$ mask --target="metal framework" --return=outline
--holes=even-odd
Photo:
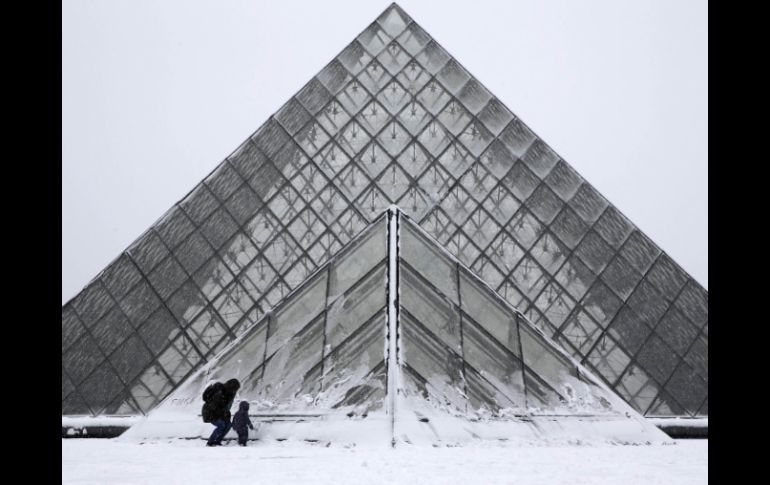
[[[62,308],[62,414],[146,413],[193,372],[296,289],[389,206],[395,204],[486,283],[610,385],[637,410],[646,415],[708,415],[708,293],[593,188],[394,3],[219,166]]]

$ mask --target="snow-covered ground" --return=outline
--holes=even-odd
[[[307,484],[460,484],[546,484],[551,485],[610,484],[615,485],[708,484],[708,440],[677,440],[674,444],[652,445],[541,445],[521,446],[498,442],[486,442],[460,447],[440,447],[400,445],[393,449],[389,447],[350,447],[299,442],[252,441],[245,449],[233,443],[217,448],[207,448],[201,440],[162,440],[140,444],[101,439],[62,439],[62,484],[197,484],[226,483],[230,485],[246,483]]]

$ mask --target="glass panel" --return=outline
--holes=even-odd
[[[392,122],[381,132],[377,138],[381,145],[391,156],[397,156],[406,146],[411,141],[412,137],[396,122]]]
[[[107,313],[92,329],[92,335],[107,356],[133,332],[133,328],[120,309],[116,306]]]
[[[507,188],[520,200],[524,200],[529,197],[539,183],[539,179],[522,163],[517,161],[506,176],[501,180],[503,186]]]
[[[492,386],[498,392],[502,393],[511,403],[500,402],[499,406],[524,408],[525,404],[525,393],[521,362],[511,352],[501,345],[475,324],[463,319],[463,353],[466,363],[466,375],[470,382],[482,380],[488,382],[487,386]]]
[[[546,231],[534,245],[531,249],[531,254],[549,273],[553,274],[559,268],[569,252],[569,250],[554,236],[549,232]]]
[[[426,70],[433,74],[437,73],[444,65],[450,57],[443,48],[434,41],[431,40],[425,48],[416,57],[416,58]]]
[[[371,139],[363,128],[357,122],[353,121],[348,124],[336,138],[337,143],[347,152],[350,157],[355,157]]]
[[[494,175],[495,177],[499,179],[503,178],[512,167],[514,165],[515,159],[503,143],[498,140],[494,140],[484,153],[482,157],[485,162],[485,167],[489,169]]]
[[[610,206],[604,212],[595,225],[594,228],[602,237],[616,249],[620,248],[626,238],[631,232],[633,227],[627,219],[618,212],[615,208]]]
[[[322,111],[316,118],[316,119],[328,134],[333,137],[337,135],[344,125],[350,120],[350,116],[336,100],[332,100]],[[332,158],[332,165],[344,166],[344,162],[338,162]],[[320,152],[326,153],[329,152],[329,145]],[[320,164],[317,157],[321,156],[320,153],[316,155],[316,162]],[[324,155],[324,160],[329,160],[329,156]],[[336,154],[332,149],[331,155]],[[321,166],[322,170],[325,167]]]
[[[684,359],[690,366],[692,366],[696,373],[708,383],[708,346],[707,339],[699,336],[692,344]]]
[[[460,134],[470,121],[471,117],[470,113],[456,100],[451,100],[438,115],[438,119],[450,132],[456,136]]]
[[[321,83],[332,95],[336,95],[347,83],[351,78],[350,73],[344,68],[340,62],[335,59],[325,66],[317,76],[317,78]]]
[[[394,3],[378,17],[377,21],[382,27],[391,37],[395,37],[399,35],[411,21],[408,15],[399,7]]]
[[[485,169],[481,163],[474,163],[460,180],[460,183],[474,199],[480,202],[486,197],[497,182],[495,178]]]
[[[259,209],[262,205],[262,203],[248,184],[244,183],[224,204],[227,209],[240,226],[251,218]]]
[[[463,144],[474,156],[479,157],[490,144],[494,137],[484,126],[484,125],[476,121],[472,121],[459,136],[459,139]]]
[[[474,262],[481,252],[463,232],[459,231],[448,241],[446,248],[460,260],[464,265],[468,267],[472,266]]]
[[[370,135],[374,136],[383,128],[390,118],[387,112],[377,101],[373,101],[363,109],[356,117],[359,123],[367,130]]]
[[[326,295],[327,273],[322,271],[314,280],[306,284],[276,316],[275,321],[271,321],[270,333],[267,344],[267,355],[272,355],[290,338],[306,325],[323,310]]]
[[[636,314],[628,306],[623,306],[612,322],[608,330],[613,337],[632,355],[638,352],[652,331],[648,326],[641,322]]]
[[[381,219],[367,234],[357,241],[353,247],[346,249],[344,254],[338,256],[331,269],[329,296],[330,302],[348,290],[352,284],[359,280],[369,272],[378,263],[385,259],[387,238],[385,220]]]
[[[225,209],[220,208],[201,226],[200,230],[214,249],[219,249],[237,231],[238,226]]]
[[[122,299],[133,287],[137,283],[143,278],[130,258],[124,253],[116,260],[105,269],[100,278],[105,287],[114,298],[118,300]]]
[[[465,84],[470,78],[470,74],[461,66],[455,60],[450,58],[448,62],[444,66],[437,74],[436,76],[441,82],[452,94],[457,95]]]
[[[264,358],[266,337],[268,325],[266,319],[249,331],[232,351],[224,355],[220,361],[212,368],[213,372],[208,379],[216,379],[219,375],[224,379],[237,378],[243,382],[247,376],[261,365]]]
[[[504,276],[489,259],[482,255],[480,255],[471,268],[476,275],[478,276],[493,289],[497,289],[504,280]]]
[[[87,288],[82,291],[72,300],[71,304],[77,312],[82,322],[89,327],[93,325],[115,305],[114,301],[110,296],[101,282],[97,280],[91,283]]]
[[[553,231],[569,248],[574,249],[575,247],[588,230],[588,226],[568,207],[565,207],[562,211],[556,218],[550,227]]]
[[[371,93],[376,93],[392,79],[391,77],[381,63],[374,59],[357,77],[358,81]]]
[[[483,202],[483,207],[502,225],[506,225],[520,206],[520,202],[506,189],[501,185],[492,190],[487,198]]]
[[[579,188],[583,181],[581,177],[566,163],[561,159],[544,180],[558,195],[562,200],[567,201],[573,197]]]
[[[337,58],[337,59],[347,70],[353,74],[357,74],[371,61],[371,57],[359,42],[354,41],[347,46]]]
[[[304,86],[298,93],[296,97],[309,112],[312,115],[316,114],[331,98],[331,95],[319,80],[314,78]]]
[[[641,278],[642,277],[622,256],[618,255],[615,258],[604,271],[601,276],[611,289],[613,289],[618,296],[625,300],[631,293]]]
[[[459,98],[467,109],[469,109],[473,114],[477,114],[487,103],[492,96],[476,79],[471,78],[463,87],[458,95]]]
[[[707,396],[708,392],[707,383],[698,377],[690,366],[683,362],[673,374],[666,388],[673,397],[691,414],[695,414]]]
[[[594,273],[599,274],[609,262],[614,254],[614,250],[595,232],[591,230],[586,235],[575,250],[575,254],[577,254],[583,262],[585,262]]]
[[[183,268],[172,256],[163,261],[153,272],[148,275],[148,279],[161,298],[165,300],[187,279],[187,275]]]
[[[475,242],[478,247],[482,248],[486,248],[491,242],[501,231],[500,227],[491,216],[490,216],[482,209],[477,209],[466,221],[463,227],[464,232]]]
[[[289,134],[293,136],[303,126],[310,121],[311,117],[304,108],[300,102],[293,98],[292,98],[274,115],[275,119],[280,123]]]
[[[544,314],[551,326],[560,327],[572,310],[575,305],[575,301],[558,285],[552,282],[542,291],[535,304]]]
[[[420,324],[425,327],[445,344],[449,348],[459,353],[461,352],[460,320],[458,312],[445,295],[441,295],[435,292],[407,267],[401,266],[400,296],[401,306]]]
[[[286,180],[278,169],[271,163],[265,163],[259,168],[254,176],[248,181],[250,186],[260,198],[261,200],[266,201],[276,194],[279,190],[286,182]]]
[[[616,387],[617,392],[635,409],[642,414],[647,410],[655,398],[658,394],[658,387],[652,379],[639,367],[632,364],[628,368],[621,380]]]
[[[520,325],[521,344],[524,363],[549,385],[563,395],[569,395],[565,386],[574,382],[570,378],[577,379],[577,369],[563,356],[558,354],[537,335],[525,325]]]
[[[536,138],[533,132],[522,122],[518,119],[514,117],[512,121],[503,129],[499,136],[501,139],[516,157],[522,158]]]
[[[386,292],[384,291],[386,283],[386,267],[382,265],[363,280],[348,293],[331,295],[328,301],[329,306],[326,318],[326,332],[328,349],[334,349],[354,331],[372,317],[376,312],[381,310],[386,305]]]
[[[104,360],[104,356],[98,349],[96,341],[90,335],[86,334],[72,345],[69,350],[62,357],[62,366],[66,371],[76,386],[81,382],[96,368],[98,364]]]
[[[626,352],[610,337],[605,333],[600,339],[598,343],[587,359],[588,361],[610,385],[614,384],[629,364],[630,359]]]
[[[411,371],[416,372],[429,387],[429,392],[436,393],[450,404],[461,410],[465,409],[466,404],[464,379],[462,374],[463,364],[462,359],[459,354],[451,351],[444,345],[424,331],[424,327],[412,319],[406,314],[402,314],[400,318],[400,324],[403,349],[404,363]],[[457,346],[459,351],[459,340]]]
[[[368,190],[361,194],[355,202],[355,207],[366,217],[371,221],[380,216],[392,203],[384,193],[380,189],[375,186],[371,186]]]
[[[687,281],[687,276],[668,255],[662,254],[650,270],[647,276],[650,282],[655,286],[671,301]]]
[[[201,357],[186,335],[181,335],[163,354],[158,357],[158,362],[174,383],[178,384],[200,363]]]
[[[411,55],[415,55],[425,47],[431,39],[429,35],[418,25],[415,23],[411,23],[407,27],[398,37],[398,41]]]
[[[153,359],[153,357],[138,337],[134,335],[124,342],[110,357],[110,361],[114,367],[122,381],[127,383],[132,381]]]
[[[620,299],[605,285],[601,281],[597,281],[586,295],[582,303],[587,312],[604,328],[609,324],[612,318],[619,309],[622,303]]]
[[[442,127],[440,123],[433,121],[427,125],[418,138],[420,142],[433,156],[437,156],[449,145],[451,135]]]
[[[430,79],[430,75],[423,69],[420,66],[415,60],[409,62],[406,68],[395,77],[409,94],[411,96],[416,96],[419,91],[421,91]],[[413,98],[410,102],[415,103]]]
[[[150,230],[142,235],[137,242],[136,242],[128,249],[128,253],[132,259],[142,271],[145,275],[149,272],[167,256],[168,250],[154,231]]]
[[[320,375],[313,372],[313,368],[319,365],[322,357],[323,335],[323,318],[318,318],[299,333],[288,339],[282,347],[265,362],[263,378],[257,383],[257,393],[252,393],[246,385],[243,389],[243,397],[251,400],[255,399],[259,401],[258,408],[300,408],[308,406],[312,399],[304,399],[320,391]],[[270,338],[267,345],[270,347]]]
[[[152,353],[156,354],[161,350],[181,332],[179,325],[169,311],[165,308],[158,308],[138,330],[139,334]]]
[[[233,282],[229,287],[222,292],[218,298],[214,301],[213,306],[219,316],[228,327],[232,329],[254,303],[252,299],[249,295],[250,290],[256,295],[262,293],[252,289],[246,290],[237,282]],[[250,282],[244,275],[242,280]]]
[[[569,204],[584,221],[590,224],[596,221],[602,214],[608,203],[595,189],[588,184],[584,183],[579,189],[575,195],[570,201]]]
[[[516,266],[524,255],[524,251],[508,234],[503,232],[495,240],[485,252],[500,269],[509,272]]]
[[[508,224],[507,228],[510,233],[522,247],[528,250],[540,236],[543,230],[543,226],[529,212],[526,208],[519,209],[519,211]]]
[[[226,158],[244,180],[248,180],[254,176],[262,165],[266,163],[267,159],[248,138],[243,144],[230,155]],[[198,225],[215,207],[208,211],[207,207],[217,202],[203,183],[192,195],[182,202],[182,206],[194,222]]]
[[[251,138],[258,148],[269,158],[273,158],[277,153],[290,138],[280,124],[272,118],[266,121]]]
[[[380,317],[375,318],[365,325],[325,358],[323,380],[324,400],[332,404],[332,407],[365,404],[370,407],[381,405],[382,397],[376,397],[372,395],[376,390],[384,391],[384,381],[383,344],[386,326],[384,312]]]
[[[342,92],[337,95],[337,99],[346,111],[351,114],[355,114],[365,106],[366,106],[371,98],[368,92],[360,83],[356,78],[348,84],[348,85]]]
[[[478,284],[461,272],[460,276],[461,304],[461,309],[495,338],[511,352],[515,355],[519,356],[519,345],[516,327],[515,314],[492,298],[486,290],[478,288]]]
[[[450,100],[451,96],[444,90],[440,83],[433,80],[417,95],[417,98],[424,108],[434,115],[438,114]]]
[[[628,239],[619,252],[635,269],[642,273],[646,272],[660,253],[660,250],[647,237],[637,230],[635,230]]]
[[[75,313],[71,306],[67,305],[67,306],[62,307],[62,353],[85,332],[85,328]]]
[[[518,290],[525,294],[529,299],[534,300],[546,284],[549,278],[548,276],[533,259],[529,257],[525,257],[510,275],[510,280],[514,283]]]
[[[404,68],[410,59],[409,55],[397,42],[393,42],[386,47],[378,56],[378,59],[391,75],[395,75]]]
[[[180,203],[185,212],[195,224],[201,224],[218,206],[219,202],[212,193],[208,190],[204,184],[200,184]],[[251,150],[257,151],[258,150],[247,142],[245,147],[250,147]]]
[[[678,309],[689,318],[691,322],[700,327],[708,320],[708,295],[707,291],[693,280],[689,280],[680,294],[675,303]]]
[[[562,333],[577,350],[581,356],[585,356],[601,333],[602,329],[593,320],[588,314],[581,310],[572,314],[563,328]]]
[[[123,384],[115,373],[106,365],[102,365],[85,381],[80,385],[78,389],[95,415],[99,415],[102,411],[123,389]]]
[[[174,253],[181,264],[188,274],[192,274],[205,262],[212,256],[213,250],[200,232],[196,230],[188,239],[178,246]]]
[[[538,219],[546,224],[550,223],[561,209],[563,204],[553,191],[545,184],[541,184],[537,188],[526,202],[531,211],[538,217]]]
[[[496,136],[499,135],[509,122],[513,119],[513,115],[500,101],[495,98],[492,98],[478,115],[478,119],[483,123],[490,132]]]
[[[679,360],[671,348],[654,334],[646,343],[637,356],[637,360],[642,367],[646,371],[660,383],[666,382],[676,366]]]
[[[236,171],[227,162],[223,162],[215,171],[204,180],[204,183],[220,201],[228,199],[233,193],[242,183],[243,181]],[[168,217],[164,217],[164,221],[159,224],[171,230],[178,229],[185,226],[184,222],[184,218],[180,219],[175,214],[173,210]],[[164,239],[168,240],[166,234],[158,228],[158,231]]]
[[[698,335],[698,329],[691,324],[676,308],[672,306],[660,322],[655,331],[666,343],[670,345],[679,356],[683,356]]]
[[[630,297],[627,302],[634,310],[641,319],[651,327],[654,327],[666,311],[669,305],[665,299],[645,277],[636,288]]]
[[[455,266],[447,256],[436,249],[435,244],[430,242],[406,221],[402,219],[400,230],[400,256],[420,274],[438,289],[442,294],[453,302],[459,305],[457,298],[457,277]]]
[[[525,164],[539,177],[543,179],[548,175],[550,171],[559,159],[555,152],[539,138],[534,140],[527,150],[525,154],[521,157]]]
[[[374,22],[361,33],[356,39],[366,50],[369,54],[375,56],[391,41],[391,37],[385,32],[377,22]]]
[[[440,163],[433,166],[437,167],[441,167],[441,173],[447,173],[444,169],[450,172],[445,176],[450,180],[449,174],[455,177],[460,177],[465,174],[474,162],[474,159],[471,155],[461,144],[452,142],[444,151],[438,159]]]

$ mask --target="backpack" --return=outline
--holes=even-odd
[[[213,401],[215,396],[220,390],[219,388],[223,385],[217,382],[208,386],[204,391],[202,396],[204,403],[201,413],[204,424],[212,422],[215,418],[213,415],[216,407]]]

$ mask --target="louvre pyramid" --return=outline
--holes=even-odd
[[[406,217],[394,207],[335,256],[237,340],[189,378],[123,438],[130,440],[138,438],[205,437],[211,427],[201,423],[202,392],[212,381],[238,378],[242,384],[237,399],[251,402],[250,412],[261,424],[259,435],[263,438],[340,439],[357,428],[365,427],[370,439],[388,443],[476,438],[494,430],[493,437],[542,437],[544,427],[558,419],[560,428],[591,438],[648,440],[666,438],[593,376]]]
[[[391,205],[396,205],[485,283],[600,378],[640,413],[650,416],[708,415],[708,292],[630,222],[394,3],[210,174],[62,308],[62,414],[146,414],[181,383],[277,305]]]

